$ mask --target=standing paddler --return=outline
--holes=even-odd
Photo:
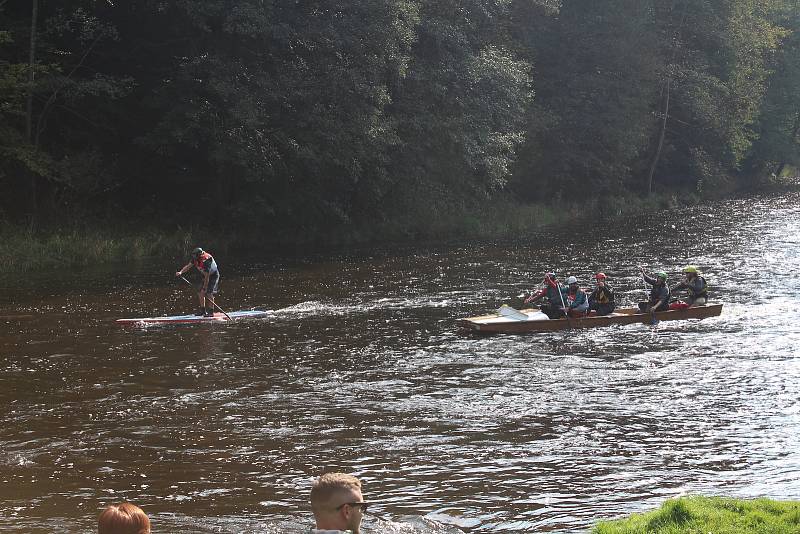
[[[193,267],[197,269],[203,277],[202,285],[198,295],[199,297],[199,308],[194,315],[200,316],[213,317],[215,305],[214,297],[218,292],[218,287],[220,275],[218,267],[213,256],[199,247],[192,251],[190,261],[176,273],[176,277],[182,277],[182,275]]]

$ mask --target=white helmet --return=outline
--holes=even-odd
[[[569,285],[573,284],[577,284],[578,282],[577,278],[574,276],[570,276],[566,281],[567,284]]]

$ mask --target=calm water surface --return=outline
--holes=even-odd
[[[239,262],[220,257],[224,309],[270,309],[268,318],[227,324],[120,329],[115,318],[183,313],[195,307],[191,289],[171,276],[182,261],[70,273],[52,272],[0,280],[0,530],[11,532],[91,532],[101,507],[126,499],[140,504],[154,520],[154,532],[302,533],[311,525],[307,499],[311,478],[330,469],[355,473],[364,480],[366,497],[379,503],[364,525],[365,532],[430,533],[485,532],[586,532],[596,520],[654,508],[671,496],[694,494],[800,499],[800,311],[800,196],[790,195],[728,202],[649,218],[634,217],[503,244],[472,244],[276,263]],[[726,302],[721,318],[526,336],[462,337],[454,328],[454,319],[513,304],[549,270],[586,280],[601,268],[612,278],[622,303],[633,303],[645,293],[635,265],[677,274],[685,263],[698,264],[712,284],[714,299]]]

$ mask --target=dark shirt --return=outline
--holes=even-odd
[[[603,287],[599,286],[594,289],[590,295],[589,298],[590,301],[602,304],[614,304],[614,294],[612,289],[605,283]]]
[[[649,297],[649,305],[653,306],[661,302],[663,306],[669,302],[670,294],[670,290],[666,283],[661,284],[660,279],[651,277],[644,275],[645,282],[652,286]]]

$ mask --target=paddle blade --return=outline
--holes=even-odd
[[[517,320],[527,320],[529,319],[528,315],[517,310],[509,306],[504,304],[496,312],[500,315]]]

